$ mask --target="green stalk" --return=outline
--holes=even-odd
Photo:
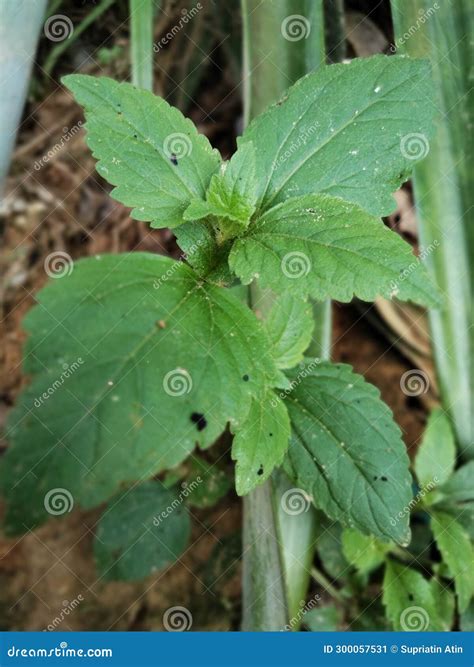
[[[148,90],[152,90],[153,84],[153,23],[154,9],[153,0],[130,0],[130,20],[131,38],[130,42],[132,74],[132,83],[136,86]]]
[[[295,618],[307,591],[314,549],[315,527],[315,516],[312,509],[296,517],[287,515],[281,510],[281,495],[291,487],[284,473],[280,473],[243,498],[244,545],[243,562],[243,630],[280,630]],[[307,71],[319,65],[323,60],[322,5],[320,1],[300,0],[242,0],[243,28],[243,68],[244,120],[245,124],[279,98],[283,91]],[[250,289],[250,305],[264,314],[271,308],[273,296],[254,283]],[[298,23],[303,35],[301,39],[285,39],[285,29],[291,32]],[[297,15],[301,18],[292,26],[288,24],[288,18]],[[291,38],[297,33],[288,32]]]
[[[327,60],[331,63],[341,62],[346,56],[345,28],[344,7],[344,0],[324,0],[325,28],[325,33]]]
[[[1,84],[0,113],[0,126],[2,130],[0,134],[0,200],[2,196],[5,181],[10,167],[11,154],[13,150],[27,95],[31,72],[39,36],[43,27],[46,7],[46,0],[40,0],[32,5],[25,0],[0,0],[1,23],[0,30],[0,78]]]
[[[474,29],[474,6],[471,0],[433,3],[429,0],[391,0],[398,50],[415,57],[427,57],[431,59],[438,112],[435,137],[431,140],[427,157],[415,170],[414,183],[421,244],[425,250],[427,267],[441,291],[442,307],[429,313],[434,353],[443,407],[449,412],[453,422],[461,455],[466,458],[474,458],[473,423],[473,397],[474,391],[472,298],[473,294],[474,230],[474,177],[473,173],[474,149],[474,94],[472,84],[472,47],[470,42]]]

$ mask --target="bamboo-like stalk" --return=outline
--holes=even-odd
[[[243,630],[281,630],[293,620],[292,627],[299,626],[297,614],[308,588],[315,535],[315,516],[312,509],[297,517],[289,517],[282,512],[280,500],[283,492],[289,488],[288,479],[280,473],[246,496],[243,501],[244,522],[243,583]],[[278,98],[284,90],[308,70],[323,62],[324,54],[322,23],[322,3],[318,0],[242,0],[244,63],[243,83],[245,124]],[[272,296],[254,284],[250,288],[250,305],[265,315],[271,305]],[[284,38],[288,17],[299,16],[299,28],[303,37],[296,40]],[[321,330],[327,331],[327,326],[323,323]],[[296,519],[291,525],[287,519]]]
[[[130,23],[131,37],[130,44],[132,75],[132,83],[136,86],[143,89],[152,90],[153,84],[153,28],[154,6],[153,0],[130,0]]]
[[[43,24],[46,7],[46,0],[40,0],[32,4],[24,0],[1,0],[0,5],[1,24],[0,29],[0,79],[1,83],[0,112],[0,125],[2,129],[0,137],[0,198],[2,194],[5,179],[9,171],[11,155],[15,142],[17,130],[20,122],[27,93],[31,70],[35,55],[38,40]]]
[[[412,56],[430,58],[436,95],[437,115],[435,137],[430,141],[427,157],[415,168],[414,181],[420,236],[428,269],[441,291],[442,307],[429,313],[433,347],[443,406],[451,415],[461,456],[474,458],[473,422],[474,408],[473,326],[474,196],[474,95],[472,83],[472,36],[474,29],[474,6],[471,0],[433,3],[429,0],[391,0],[398,50]]]

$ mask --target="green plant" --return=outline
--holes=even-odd
[[[435,99],[437,112],[435,117],[436,133],[431,142],[423,144],[415,141],[412,148],[418,154],[423,153],[426,157],[414,171],[415,196],[421,244],[426,248],[437,244],[437,252],[427,254],[426,263],[429,273],[436,281],[442,296],[442,307],[429,313],[434,356],[443,407],[451,416],[460,454],[465,460],[474,458],[474,409],[473,278],[472,269],[474,244],[472,214],[474,203],[472,168],[474,156],[474,142],[471,132],[465,132],[474,122],[474,92],[472,86],[472,33],[474,26],[474,5],[468,0],[460,0],[455,3],[430,3],[426,0],[392,0],[397,49],[411,56],[429,58],[432,64]]]
[[[25,371],[33,378],[9,420],[12,444],[2,464],[1,481],[8,500],[6,527],[12,534],[37,525],[51,514],[61,514],[61,501],[89,508],[113,498],[103,521],[97,555],[102,574],[124,577],[142,576],[181,553],[189,530],[184,504],[193,496],[175,486],[196,446],[207,450],[229,424],[237,493],[249,494],[282,465],[297,488],[297,502],[310,502],[347,527],[403,545],[409,542],[408,516],[391,521],[412,499],[408,460],[399,430],[377,391],[348,366],[304,357],[314,323],[306,298],[350,300],[354,295],[369,301],[380,295],[435,305],[438,300],[421,263],[413,261],[412,249],[378,219],[394,208],[391,192],[406,178],[414,163],[402,148],[405,137],[415,132],[430,136],[432,123],[425,109],[431,88],[427,62],[404,58],[377,57],[348,64],[327,66],[300,79],[279,101],[249,124],[228,163],[180,112],[149,92],[107,79],[72,74],[63,80],[86,110],[88,138],[100,174],[114,186],[113,197],[131,208],[134,218],[174,229],[185,263],[142,252],[81,260],[39,294],[39,303],[26,317]],[[255,279],[278,296],[263,322],[234,294],[236,283],[249,284]],[[129,566],[127,554],[139,542],[138,560]],[[176,479],[148,480],[177,468]],[[294,495],[286,494],[287,512],[293,512]],[[156,534],[164,550],[156,555]]]
[[[386,543],[374,537],[368,537],[353,529],[345,529],[341,536],[342,551],[346,562],[353,566],[366,587],[370,577],[383,566],[383,601],[390,624],[394,630],[446,631],[453,628],[456,604],[462,621],[468,613],[469,605],[474,594],[474,578],[473,523],[474,493],[471,482],[474,469],[472,461],[455,470],[455,443],[449,420],[441,409],[436,409],[430,416],[422,442],[414,463],[414,470],[418,483],[418,489],[414,497],[402,512],[392,517],[394,524],[408,514],[416,534],[408,548],[401,548],[392,542]],[[437,552],[433,555],[433,541]],[[453,584],[456,596],[451,592]],[[363,608],[356,614],[364,614]]]

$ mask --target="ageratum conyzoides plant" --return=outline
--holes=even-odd
[[[137,578],[163,565],[185,548],[190,530],[184,502],[166,521],[159,518],[180,490],[156,477],[181,465],[197,448],[208,449],[227,428],[231,431],[236,493],[244,496],[281,467],[327,516],[363,533],[405,544],[409,541],[408,513],[402,514],[413,494],[408,458],[398,429],[377,390],[347,366],[304,357],[313,329],[312,310],[306,299],[350,301],[354,296],[369,302],[380,296],[436,306],[436,292],[410,246],[381,222],[395,208],[392,192],[407,179],[414,162],[410,142],[429,139],[432,129],[429,63],[421,60],[380,56],[322,68],[301,79],[244,130],[233,158],[225,162],[188,118],[151,93],[107,78],[71,74],[63,80],[85,110],[88,143],[97,161],[97,172],[115,186],[111,196],[132,209],[131,216],[156,228],[169,227],[175,233],[185,261],[142,252],[97,257],[77,261],[71,274],[46,286],[26,319],[25,371],[31,379],[10,418],[11,445],[2,465],[2,485],[7,499],[6,528],[13,534],[35,527],[55,511],[50,507],[55,490],[63,490],[74,506],[88,508],[113,499],[100,525],[96,556],[105,576]],[[254,282],[276,294],[272,310],[263,321],[243,302],[235,285]],[[57,391],[49,391],[64,367],[74,369]],[[157,554],[155,530],[166,549]]]

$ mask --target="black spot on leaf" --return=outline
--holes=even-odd
[[[263,474],[264,470],[263,465],[261,464],[257,472],[257,475],[260,476]]]
[[[249,381],[249,376],[248,374],[244,374],[242,378],[242,380],[246,382]]]
[[[170,161],[171,161],[173,165],[177,166],[178,164],[178,162],[176,154],[172,153],[170,156]]]
[[[190,418],[192,422],[197,425],[196,426],[198,431],[202,431],[207,425],[207,421],[202,413],[193,412]]]

